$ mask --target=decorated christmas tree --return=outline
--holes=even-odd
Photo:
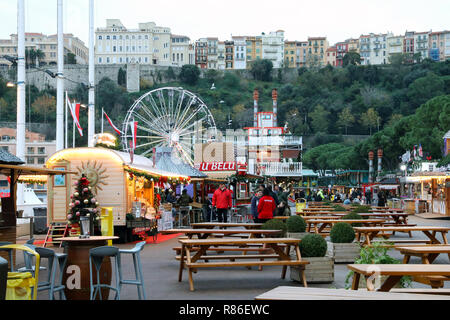
[[[79,180],[74,182],[75,191],[71,196],[70,210],[67,217],[70,224],[75,225],[80,223],[80,217],[89,217],[91,222],[94,226],[94,228],[98,227],[99,214],[98,207],[99,204],[93,193],[89,180],[83,175]],[[94,235],[96,232],[93,229]]]

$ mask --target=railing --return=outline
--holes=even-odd
[[[303,142],[303,137],[287,136],[286,137],[280,136],[264,136],[262,137],[250,136],[248,141],[244,140],[230,141],[232,140],[227,139],[227,142],[233,142],[241,146],[243,145],[248,146],[302,146]]]
[[[285,163],[279,162],[267,162],[265,163],[259,163],[254,165],[250,173],[253,174],[257,174],[271,176],[302,176],[302,163],[300,162]]]

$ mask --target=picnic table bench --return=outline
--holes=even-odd
[[[218,223],[212,222],[208,222],[204,223],[192,223],[191,226],[192,228],[197,229],[201,228],[206,229],[211,229],[218,228],[222,229],[231,228],[235,228],[242,227],[246,229],[255,229],[260,228],[264,225],[261,223],[224,223],[216,222]]]
[[[412,255],[421,258],[423,264],[432,264],[440,254],[448,254],[450,260],[450,245],[431,245],[429,246],[407,247],[396,247],[395,249],[405,256],[404,257],[403,263],[408,264]]]
[[[184,233],[190,240],[195,236],[199,239],[205,239],[209,237],[222,237],[226,236],[239,235],[246,236],[252,238],[265,236],[276,235],[280,233],[280,230],[269,230],[247,229],[169,229],[171,230],[162,231],[161,234],[179,234]]]
[[[182,247],[180,259],[179,278],[180,283],[182,280],[183,269],[186,267],[188,271],[190,290],[194,292],[194,286],[192,274],[200,268],[242,267],[260,266],[283,266],[282,271],[281,278],[285,279],[287,268],[289,266],[301,266],[303,283],[306,288],[307,285],[304,273],[304,266],[310,262],[302,260],[299,247],[300,239],[280,238],[263,238],[261,239],[216,239],[194,240],[193,239],[179,240]],[[243,245],[247,246],[253,244],[261,244],[271,249],[274,253],[254,255],[227,255],[222,258],[229,261],[215,261],[220,259],[216,256],[212,263],[207,255],[208,248],[212,246],[230,245],[238,247]],[[291,258],[290,254],[290,250],[293,245],[296,255],[296,259]],[[192,248],[201,248],[192,256]],[[279,247],[282,243],[286,247]],[[204,260],[204,262],[197,262],[200,260]],[[241,260],[251,260],[249,261],[239,261]]]
[[[378,290],[382,292],[388,292],[400,281],[403,276],[420,277],[429,277],[429,284],[434,288],[441,288],[443,285],[443,281],[450,281],[450,265],[428,265],[422,264],[418,265],[404,264],[379,264],[375,265],[361,264],[350,264],[347,267],[354,272],[352,286],[352,290],[358,290],[361,275],[365,277],[368,291],[374,291],[375,289],[373,282],[379,276],[387,276],[387,278]]]
[[[332,228],[335,224],[340,223],[345,223],[352,224],[356,223],[363,224],[371,226],[382,225],[384,224],[384,220],[378,219],[371,219],[353,220],[333,219],[335,220],[325,219],[311,219],[306,221],[307,225],[308,225],[307,232],[311,232],[311,228],[313,227],[314,229],[314,233],[318,234],[322,234],[324,232],[325,228],[329,227]],[[317,226],[320,225],[320,227]]]
[[[416,226],[412,227],[404,226],[395,226],[393,227],[390,226],[386,227],[355,227],[354,229],[357,234],[357,240],[360,241],[363,234],[365,238],[364,243],[366,245],[370,245],[374,237],[381,233],[384,238],[389,238],[391,234],[387,234],[384,232],[406,232],[421,231],[428,237],[432,244],[442,244],[436,237],[436,233],[441,233],[444,244],[448,244],[448,239],[447,241],[446,235],[450,229],[446,227],[424,226]]]
[[[281,286],[255,297],[255,300],[325,300],[450,300],[450,297],[435,295],[431,294],[433,290],[438,294],[444,294],[439,290],[434,289],[426,294],[420,294],[423,292],[417,292],[417,294],[413,294],[402,292],[394,292],[394,289],[389,292],[356,291],[341,289],[311,288],[295,287]]]

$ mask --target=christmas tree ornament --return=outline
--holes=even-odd
[[[79,193],[77,192],[75,192],[74,195],[74,197],[79,197]]]
[[[95,205],[98,206],[99,206],[99,202],[96,202]]]
[[[78,206],[82,203],[78,200],[76,200],[75,203],[76,206]]]
[[[92,203],[96,203],[98,201],[94,198],[92,198],[91,201]]]
[[[83,202],[84,204],[88,204],[89,202],[88,198],[87,200],[86,198]]]
[[[88,188],[84,188],[83,191],[84,193],[85,191],[85,193],[89,191],[89,189]]]

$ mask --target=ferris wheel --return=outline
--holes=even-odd
[[[150,155],[155,147],[172,147],[182,159],[193,166],[193,146],[198,143],[204,143],[216,140],[217,131],[214,119],[209,109],[203,101],[194,94],[182,88],[166,87],[148,92],[139,98],[129,110],[123,124],[123,130],[122,141],[125,153],[133,151],[143,156]],[[134,149],[131,142],[135,137],[136,144]]]

